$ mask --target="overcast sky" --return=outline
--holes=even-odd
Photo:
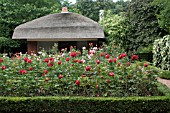
[[[75,3],[77,1],[75,0],[67,0],[73,3]],[[113,0],[115,2],[118,0]],[[123,0],[126,1],[128,0]]]

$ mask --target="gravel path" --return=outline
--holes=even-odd
[[[158,81],[164,84],[168,87],[170,88],[170,80],[163,79],[161,78],[157,78]]]

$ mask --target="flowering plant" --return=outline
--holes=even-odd
[[[159,95],[159,92],[156,87],[156,83],[155,74],[147,63],[140,65],[135,61],[139,59],[137,55],[132,55],[131,60],[127,57],[126,53],[118,54],[110,54],[103,48],[91,47],[89,50],[83,49],[82,52],[72,49],[68,52],[65,50],[59,53],[52,54],[48,54],[44,51],[40,51],[38,55],[34,54],[29,55],[20,53],[11,58],[6,56],[8,55],[2,54],[0,58],[0,67],[1,65],[0,74],[0,95],[3,96],[47,96],[51,95],[53,96],[57,95],[68,96],[73,96],[77,95],[82,96],[116,96],[120,97],[127,96],[144,96]]]

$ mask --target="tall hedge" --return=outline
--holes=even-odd
[[[156,66],[162,69],[166,70],[170,70],[170,35],[167,35],[165,36],[161,39],[159,39],[155,40],[153,48],[153,60],[154,66]]]

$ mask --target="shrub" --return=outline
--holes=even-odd
[[[163,70],[159,72],[159,77],[166,79],[170,79],[170,71],[166,70]]]
[[[114,54],[110,54],[106,52],[106,48],[91,47],[90,50],[83,49],[82,54],[80,51],[76,51],[72,48],[70,52],[64,50],[60,53],[48,54],[44,51],[40,51],[39,55],[31,54],[33,55],[22,54],[20,53],[15,55],[12,59],[4,55],[0,59],[0,67],[1,65],[0,74],[0,95],[3,96],[65,96],[88,96],[92,97],[97,96],[103,97],[114,96],[120,97],[129,96],[141,96],[162,95],[157,89],[157,82],[155,78],[157,74],[153,70],[148,64],[141,64],[137,63],[138,57],[137,55],[133,55],[129,58],[125,53]]]
[[[102,113],[106,112],[107,113],[169,113],[170,111],[170,98],[167,96],[159,97],[156,96],[152,97],[137,97],[117,98],[112,98],[104,97],[106,98],[100,97],[0,97],[0,112],[3,113],[30,113],[34,112],[39,113],[65,113],[69,112],[74,113]]]
[[[159,39],[155,40],[153,48],[153,62],[154,66],[156,66],[162,69],[166,70],[170,70],[170,35],[167,35],[162,38],[164,39]]]

